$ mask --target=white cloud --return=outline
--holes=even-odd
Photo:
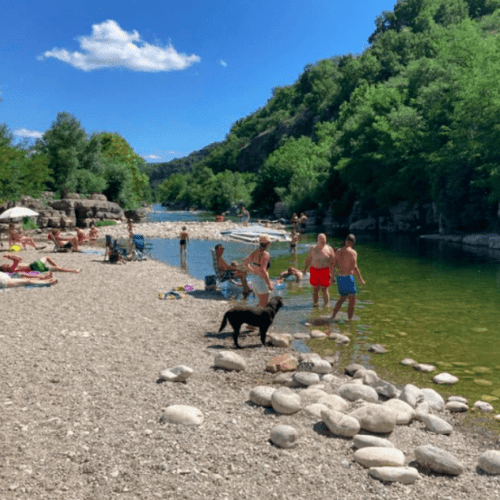
[[[155,160],[160,159],[160,157],[153,154],[149,154],[151,155],[144,156],[144,159],[149,160]]]
[[[43,134],[43,133],[38,131],[25,129],[23,128],[24,129],[19,129],[14,131],[13,133],[15,136],[29,138],[36,138],[34,139],[42,138]]]
[[[178,53],[171,44],[165,46],[149,44],[141,40],[139,33],[135,30],[131,33],[125,31],[113,20],[108,20],[100,24],[92,24],[92,35],[78,38],[82,52],[70,52],[65,49],[55,48],[38,57],[39,60],[53,57],[84,71],[89,71],[106,68],[126,68],[134,71],[155,72],[178,70],[182,70],[201,60],[199,56]]]
[[[227,67],[227,63],[224,60],[220,59],[219,62],[220,65],[224,67]]]

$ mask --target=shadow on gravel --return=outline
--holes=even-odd
[[[227,300],[222,293],[218,291],[202,290],[195,290],[190,292],[187,294],[195,298],[209,300]]]

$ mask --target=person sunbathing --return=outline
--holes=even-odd
[[[24,286],[48,286],[56,284],[58,281],[52,277],[47,279],[43,279],[32,277],[25,277],[15,278],[10,276],[6,273],[0,271],[0,288],[10,288]]]
[[[61,237],[61,229],[55,229],[49,232],[48,239],[53,239],[60,247],[65,248],[72,248],[73,253],[74,252],[78,251],[79,245],[79,240],[77,236],[71,238]]]
[[[50,256],[45,256],[38,260],[33,262],[30,264],[22,263],[23,258],[16,254],[6,254],[2,257],[11,260],[11,263],[5,263],[0,266],[1,271],[9,273],[30,273],[34,271],[39,273],[56,272],[65,272],[80,273],[82,269],[71,269],[60,267]]]
[[[15,230],[14,224],[9,224],[9,248],[16,243],[21,245],[23,249],[26,249],[26,245],[31,246],[38,250],[39,248],[33,239],[22,234],[20,228],[17,233]]]

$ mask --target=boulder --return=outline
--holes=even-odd
[[[347,375],[354,376],[354,374],[359,370],[364,369],[366,368],[362,365],[354,363],[352,363],[345,367],[345,372]]]
[[[321,413],[324,411],[330,410],[329,409],[326,405],[317,403],[313,403],[315,404],[310,404],[304,407],[303,411],[309,416],[312,418],[316,419],[321,420]]]
[[[321,412],[321,418],[332,434],[344,437],[352,437],[358,433],[360,429],[359,423],[356,419],[339,412],[331,410],[326,410]]]
[[[434,390],[429,388],[425,388],[421,390],[426,401],[429,407],[432,411],[440,412],[444,410],[445,404],[444,400],[441,395]]]
[[[276,389],[271,386],[255,386],[250,392],[249,399],[255,404],[259,406],[272,407],[271,399],[272,401],[272,395]]]
[[[414,408],[407,403],[399,399],[390,399],[382,404],[382,406],[386,406],[391,408],[396,411],[396,425],[408,425],[416,416]]]
[[[485,413],[488,413],[493,412],[493,406],[490,404],[486,402],[482,401],[478,400],[480,401],[476,401],[473,406],[475,409],[479,409],[481,411]]]
[[[311,386],[317,384],[319,384],[320,380],[319,376],[317,373],[309,372],[297,372],[293,374],[293,379],[303,386]]]
[[[357,419],[360,424],[360,427],[365,430],[376,433],[389,433],[393,431],[396,424],[397,416],[397,411],[387,406],[374,404],[367,404],[350,413],[349,416]]]
[[[218,368],[222,368],[227,370],[231,370],[240,371],[246,369],[246,361],[239,355],[234,352],[230,351],[220,351],[215,357],[214,362],[214,366]]]
[[[405,462],[405,457],[403,452],[395,448],[379,447],[366,447],[357,450],[354,454],[354,460],[358,463],[367,468],[376,467],[403,467]]]
[[[423,397],[421,390],[417,387],[411,384],[407,384],[403,389],[399,397],[403,401],[407,403],[414,408],[416,407],[418,397],[420,396]]]
[[[272,406],[274,410],[278,413],[285,414],[292,414],[297,412],[302,408],[300,396],[287,387],[281,387],[273,392],[271,399]]]
[[[302,403],[305,405],[311,404],[318,403],[321,398],[328,395],[324,390],[317,389],[314,385],[306,389],[300,391],[299,394],[301,398]]]
[[[428,414],[421,417],[420,419],[424,424],[428,430],[437,434],[442,434],[449,435],[453,430],[452,425],[440,418],[432,414]]]
[[[368,474],[372,477],[378,479],[382,481],[391,482],[398,482],[404,484],[412,484],[421,477],[417,470],[412,467],[373,467],[369,469]]]
[[[353,439],[353,445],[358,449],[366,447],[381,447],[394,448],[393,443],[386,439],[374,436],[361,434],[357,434]]]
[[[445,409],[453,413],[460,412],[464,412],[468,411],[468,407],[467,404],[457,401],[448,401],[445,406]]]
[[[290,343],[290,337],[285,334],[278,334],[274,333],[267,336],[272,345],[276,347],[289,347]]]
[[[370,387],[362,385],[352,383],[348,383],[341,386],[337,389],[338,394],[345,399],[349,401],[355,401],[361,399],[369,402],[374,403],[378,402],[378,395],[376,391]]]
[[[453,475],[459,475],[464,471],[463,463],[450,453],[431,445],[424,445],[416,448],[414,453],[416,459],[419,464],[435,472]]]
[[[323,359],[319,358],[312,358],[312,359],[301,361],[298,368],[299,371],[306,371],[313,372],[319,374],[326,374],[331,372],[332,368],[331,364],[327,361]]]
[[[172,405],[163,410],[162,421],[164,422],[187,425],[200,425],[203,423],[204,419],[203,413],[197,408],[191,406],[183,405]]]
[[[268,371],[275,373],[279,371],[283,372],[296,370],[298,366],[298,360],[289,353],[271,358],[267,364],[266,369]]]
[[[460,380],[455,376],[445,372],[443,372],[433,377],[433,379],[432,379],[434,383],[443,385],[446,384],[448,385],[457,383]]]
[[[483,453],[479,458],[478,465],[480,469],[487,473],[496,475],[500,474],[500,451],[494,450],[490,450]]]
[[[161,380],[175,382],[184,382],[194,373],[193,369],[187,366],[183,365],[179,365],[172,368],[163,370],[160,374],[159,378]]]
[[[298,433],[294,427],[287,425],[277,425],[272,428],[270,438],[273,444],[282,448],[291,448],[297,445]]]
[[[333,411],[343,412],[347,411],[350,405],[346,400],[339,396],[335,395],[325,395],[318,399],[318,404],[323,404]]]

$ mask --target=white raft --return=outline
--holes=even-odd
[[[286,242],[290,242],[291,240],[290,235],[284,230],[269,228],[256,224],[245,227],[221,231],[220,235],[226,236],[237,241],[249,243],[258,243],[260,237],[264,234],[268,235],[271,241]]]

